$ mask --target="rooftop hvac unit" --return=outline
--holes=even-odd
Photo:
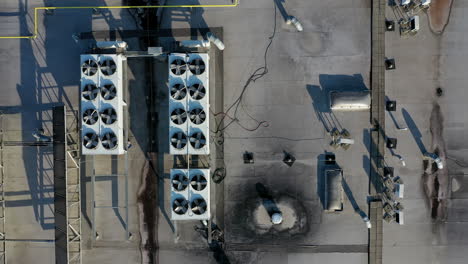
[[[208,220],[210,217],[210,169],[171,169],[171,207],[172,211],[171,216],[171,220]]]
[[[173,54],[169,55],[169,108],[170,122],[169,127],[170,149],[170,154],[177,154],[182,155],[186,154],[195,155],[205,155],[209,154],[209,117],[207,113],[209,113],[209,56],[206,54],[195,54]]]
[[[126,145],[124,141],[124,106],[126,105],[123,95],[123,67],[126,60],[125,56],[108,54],[102,55],[93,54],[89,55],[81,55],[81,106],[82,128],[82,155],[117,155],[125,153]]]

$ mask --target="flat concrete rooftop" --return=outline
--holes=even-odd
[[[253,72],[264,65],[264,53],[271,36],[275,33],[266,58],[268,74],[249,85],[238,114],[239,123],[246,128],[255,128],[258,123],[249,116],[269,124],[251,132],[234,123],[224,130],[223,154],[227,175],[222,183],[212,185],[215,222],[223,229],[227,256],[231,263],[289,263],[330,262],[367,263],[368,230],[353,206],[366,212],[369,183],[369,112],[331,112],[328,108],[328,93],[333,90],[369,90],[370,64],[370,1],[357,0],[347,1],[256,0],[242,1],[237,8],[169,8],[162,11],[161,29],[207,28],[221,29],[225,52],[210,51],[215,66],[222,70],[216,78],[222,78],[222,98],[224,109],[230,107]],[[465,169],[466,158],[465,102],[463,61],[467,53],[464,41],[466,0],[454,2],[450,22],[442,36],[429,32],[425,15],[421,15],[421,31],[414,37],[403,39],[395,32],[386,34],[386,55],[396,59],[397,69],[386,73],[387,95],[398,102],[397,121],[409,131],[397,130],[387,115],[387,134],[398,139],[397,153],[406,159],[407,166],[403,167],[387,153],[388,161],[405,182],[406,225],[384,224],[384,263],[465,263],[466,204]],[[39,34],[36,40],[1,39],[0,107],[17,113],[5,117],[1,129],[13,140],[31,140],[31,132],[39,126],[48,127],[47,110],[61,102],[74,111],[79,108],[79,75],[77,63],[80,54],[88,50],[89,40],[74,41],[72,35],[80,32],[137,30],[134,13],[119,8],[93,15],[91,10],[56,10],[52,16],[39,12]],[[138,192],[142,186],[149,147],[146,96],[147,89],[155,89],[161,116],[168,101],[164,80],[147,81],[147,65],[152,64],[155,76],[162,73],[164,62],[129,61],[131,137],[129,192],[129,223],[122,222],[122,210],[98,210],[97,232],[101,238],[94,242],[90,224],[91,196],[89,159],[83,159],[82,195],[83,263],[135,263],[143,261],[140,246],[142,223],[138,208]],[[7,258],[9,262],[28,263],[32,260],[47,263],[54,262],[53,227],[53,196],[49,148],[6,147],[5,172]],[[159,200],[156,228],[158,250],[156,263],[217,263],[204,238],[193,229],[198,222],[169,222],[169,200],[167,171],[172,165],[171,157],[161,151],[158,165],[157,196]],[[446,222],[435,224],[431,219],[421,182],[423,170],[420,143],[430,150],[432,146],[430,117],[436,102],[444,119],[442,126],[448,157],[449,190]],[[265,234],[256,232],[249,221],[258,196],[254,186],[259,182],[278,196],[296,200],[305,224],[299,233],[273,231]],[[48,5],[122,5],[121,0],[51,1],[34,2],[6,0],[0,3],[0,35],[28,34],[33,28],[32,7]],[[324,213],[319,196],[321,161],[326,151],[334,152],[352,196],[345,196],[344,211],[339,213]],[[95,196],[100,204],[121,204],[124,183],[121,179],[107,179],[95,184]],[[356,142],[348,151],[330,148],[328,130],[335,127],[348,130]],[[95,167],[104,174],[122,171],[122,162],[103,157],[95,160]],[[301,34],[285,23],[285,15],[294,15],[302,22],[304,30]],[[283,151],[290,153],[297,159],[291,168],[282,163]],[[254,153],[255,164],[243,164],[242,154],[246,151]],[[197,37],[202,32],[194,30],[191,35],[172,35],[170,41]],[[134,37],[127,37],[131,51],[139,49],[139,41]],[[167,144],[162,123],[159,128],[161,150]],[[444,88],[444,97],[434,97],[436,87]],[[124,225],[128,225],[132,239],[125,241]],[[170,1],[166,4],[209,2],[205,1]],[[389,8],[387,18],[394,16]]]

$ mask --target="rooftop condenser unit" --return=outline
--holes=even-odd
[[[95,54],[86,54],[81,56],[81,121],[82,129],[81,136],[83,145],[82,150],[82,155],[115,155],[124,154],[126,150],[126,142],[124,142],[124,106],[126,105],[123,95],[123,68],[126,62],[126,58],[122,55],[108,54],[103,55]]]
[[[171,169],[171,207],[172,211],[171,216],[171,220],[208,220],[210,217],[210,169]]]
[[[207,113],[209,113],[209,58],[208,54],[180,54],[169,54],[169,116],[170,122],[169,126],[170,154],[176,154],[183,155],[187,154],[194,155],[208,155],[210,151],[209,146],[209,119]]]

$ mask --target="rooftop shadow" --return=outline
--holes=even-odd
[[[402,108],[402,113],[406,123],[407,123],[407,126],[411,133],[422,154],[427,153],[427,150],[422,140],[422,135],[419,129],[409,113],[405,108]]]

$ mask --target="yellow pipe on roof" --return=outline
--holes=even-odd
[[[193,8],[198,7],[202,8],[223,7],[235,7],[239,5],[239,0],[234,0],[233,4],[225,4],[193,5],[166,5],[144,6],[82,6],[60,7],[38,7],[34,8],[34,34],[30,36],[0,36],[0,39],[33,39],[37,38],[38,32],[38,10],[47,10],[70,9],[120,9],[143,8]]]

